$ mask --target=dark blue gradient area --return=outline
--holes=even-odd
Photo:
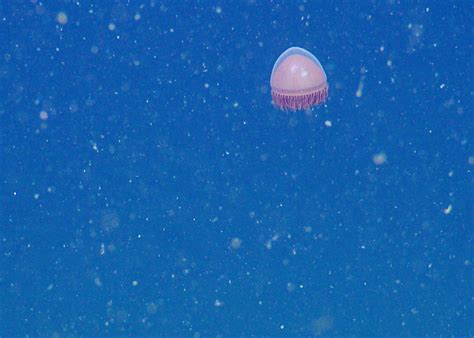
[[[473,198],[474,136],[473,99],[473,5],[469,1],[400,3],[396,1],[354,2],[258,1],[29,1],[5,1],[0,4],[0,337],[335,337],[468,337],[473,335]],[[319,59],[328,76],[329,101],[308,111],[281,112],[272,105],[269,82],[273,64],[282,52],[293,45],[305,48]]]

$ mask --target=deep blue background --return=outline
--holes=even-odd
[[[0,337],[33,336],[262,336],[468,336],[473,334],[473,155],[473,11],[472,2],[415,2],[377,1],[375,6],[357,2],[235,1],[144,1],[3,1],[0,5],[0,112],[1,124]],[[274,60],[291,45],[306,48],[317,56],[327,72],[331,96],[327,104],[306,112],[284,113],[271,106],[269,79]],[[386,155],[386,163],[378,165],[372,160],[378,154]],[[60,11],[68,15],[65,25],[56,20]]]

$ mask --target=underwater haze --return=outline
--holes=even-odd
[[[473,5],[472,1],[334,1],[50,1],[1,1],[0,15],[0,337],[406,337],[472,337],[474,333],[474,289],[473,258],[474,229]],[[294,45],[314,53],[327,74],[329,97],[325,103],[306,110],[280,111],[271,102],[270,74],[277,57]]]

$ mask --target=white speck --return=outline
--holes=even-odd
[[[56,17],[56,21],[60,24],[63,25],[67,24],[68,20],[67,14],[63,12],[59,12]]]
[[[359,98],[362,97],[363,93],[364,85],[364,77],[360,77],[362,78],[360,79],[358,87],[356,91],[355,96]]]
[[[387,160],[387,155],[383,152],[379,152],[381,153],[375,154],[373,155],[372,159],[375,165],[380,165],[385,164]]]
[[[242,241],[240,238],[236,237],[234,238],[232,238],[231,243],[231,245],[230,245],[232,249],[239,249],[241,247]]]
[[[40,119],[44,121],[48,119],[48,113],[45,111],[41,111],[39,114]]]
[[[443,210],[444,214],[448,215],[449,214],[450,214],[453,208],[454,207],[450,204],[449,203],[448,207]]]
[[[94,279],[94,283],[97,287],[101,287],[102,285],[102,283],[99,277],[95,277]]]

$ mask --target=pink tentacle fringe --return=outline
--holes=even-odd
[[[328,96],[328,86],[325,86],[317,91],[316,91],[305,94],[297,95],[291,95],[279,93],[272,90],[272,99],[274,104],[278,107],[283,110],[288,110],[295,111],[301,109],[307,109],[315,105],[325,102]]]

